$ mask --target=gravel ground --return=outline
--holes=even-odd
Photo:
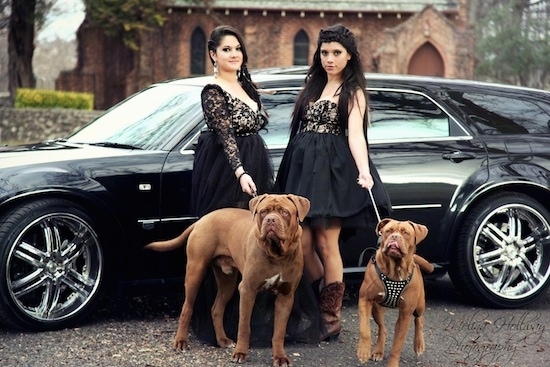
[[[190,338],[190,350],[180,353],[173,350],[171,345],[177,326],[177,320],[182,300],[180,291],[168,295],[130,296],[114,300],[106,300],[95,314],[80,327],[51,332],[33,333],[19,332],[0,327],[0,367],[55,367],[60,366],[89,367],[118,367],[239,366],[229,361],[232,350],[203,345],[192,334]],[[427,282],[427,308],[425,322],[426,353],[419,358],[413,353],[411,326],[401,357],[401,367],[550,367],[550,336],[545,327],[550,324],[550,292],[538,302],[522,310],[490,310],[477,308],[463,302],[463,298],[452,286],[449,281]],[[360,366],[355,354],[358,337],[357,288],[348,286],[342,314],[343,329],[338,342],[311,344],[287,344],[286,351],[292,360],[293,367]],[[248,360],[242,367],[271,366],[270,347],[253,347]],[[386,314],[386,321],[389,331],[386,358],[392,341],[392,330],[398,313],[390,309]],[[471,353],[476,345],[486,345],[490,341],[501,350],[478,353]],[[509,327],[496,333],[490,324],[503,319]],[[369,361],[364,367],[385,367],[386,359],[381,362]]]
[[[180,295],[170,296],[139,296],[127,297],[117,300],[106,301],[94,316],[80,327],[50,332],[32,333],[14,331],[0,327],[0,367],[39,367],[76,366],[80,367],[115,366],[166,367],[185,366],[237,366],[229,361],[233,349],[225,349],[204,345],[190,334],[190,349],[185,352],[176,352],[171,345],[175,332],[182,299]],[[288,344],[286,350],[291,359],[293,367],[308,366],[333,366],[335,350],[340,348],[353,338],[345,327],[339,340],[331,343],[307,344]],[[271,366],[271,351],[269,347],[252,347],[249,359],[243,367]],[[348,307],[353,308],[355,301],[348,298],[345,302],[344,315],[348,314]],[[355,351],[345,354],[344,359],[356,362]],[[356,311],[353,317],[353,323],[357,322]]]

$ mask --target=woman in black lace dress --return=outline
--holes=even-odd
[[[320,338],[325,340],[338,336],[340,331],[340,313],[345,286],[343,282],[343,264],[339,249],[339,236],[342,229],[365,227],[373,231],[376,220],[368,190],[372,189],[377,205],[381,206],[381,213],[387,216],[391,207],[388,195],[368,154],[368,146],[365,136],[368,123],[368,109],[366,91],[366,82],[362,69],[362,65],[353,33],[343,25],[336,25],[320,31],[312,64],[307,74],[304,88],[297,98],[291,125],[291,138],[278,172],[277,185],[282,192],[297,194],[308,198],[312,204],[304,224],[303,242],[305,262],[305,274],[320,291],[320,306],[323,325]]]
[[[211,82],[205,86],[202,92],[202,106],[208,130],[202,132],[195,151],[192,185],[191,207],[195,214],[200,217],[216,209],[227,207],[248,208],[248,202],[253,195],[271,191],[273,179],[273,170],[264,141],[258,133],[268,122],[263,114],[259,95],[247,69],[247,54],[242,38],[236,30],[228,26],[221,26],[214,29],[208,42],[208,51],[214,67],[214,76]]]
[[[192,185],[192,209],[198,217],[220,208],[229,207],[248,208],[248,203],[252,196],[269,192],[273,185],[273,170],[264,141],[259,134],[260,130],[266,126],[267,120],[262,113],[262,107],[258,91],[252,82],[246,66],[247,55],[243,40],[234,28],[227,26],[219,26],[212,32],[208,45],[208,51],[214,67],[214,75],[210,83],[205,86],[202,92],[202,106],[208,130],[201,132],[195,152]],[[192,321],[192,328],[197,337],[204,342],[215,345],[216,341],[211,319],[210,311],[215,298],[216,288],[213,272],[209,272],[201,286],[195,304]],[[312,323],[317,322],[316,303],[313,292],[301,292],[289,323],[288,334],[296,340],[305,341],[314,340],[317,336],[312,333]],[[269,343],[272,335],[273,317],[273,295],[266,292],[262,292],[257,295],[251,322],[252,331],[251,342],[256,345]],[[237,291],[225,309],[224,324],[227,335],[234,340],[236,339],[238,320],[238,295]]]
[[[236,207],[248,209],[248,202],[254,195],[268,192],[272,189],[273,177],[273,170],[264,141],[259,134],[260,130],[266,126],[267,120],[262,113],[262,107],[259,95],[247,69],[247,54],[243,39],[236,29],[224,25],[213,29],[208,44],[208,52],[214,67],[214,74],[211,81],[204,87],[201,96],[203,113],[206,121],[206,130],[201,133],[195,152],[192,182],[191,208],[195,215],[200,217],[214,210],[226,207]],[[193,313],[192,326],[193,332],[205,343],[216,344],[215,334],[212,324],[210,312],[216,293],[214,274],[209,270],[198,293]],[[227,335],[235,340],[238,321],[238,297],[236,293],[227,306],[225,314],[225,324]]]

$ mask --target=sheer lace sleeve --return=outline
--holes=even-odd
[[[203,112],[208,126],[211,129],[218,135],[231,168],[235,170],[242,165],[236,141],[236,134],[231,122],[231,111],[224,92],[218,85],[210,84],[204,87],[201,95]]]

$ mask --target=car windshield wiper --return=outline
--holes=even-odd
[[[118,143],[112,142],[99,142],[95,143],[89,143],[89,145],[105,147],[113,148],[126,149],[136,149],[140,150],[143,148],[127,144]]]

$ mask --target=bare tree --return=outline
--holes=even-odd
[[[32,62],[34,51],[34,47],[35,29],[43,24],[46,12],[50,9],[54,0],[11,0],[9,16],[7,16],[8,28],[8,88],[12,103],[14,98],[16,89],[21,88],[33,88],[36,84],[32,66]],[[7,1],[0,0],[4,11],[2,14],[9,14],[6,10],[8,6]]]
[[[8,42],[9,68],[9,91],[13,100],[16,89],[23,87],[33,88],[36,83],[32,69],[32,58],[34,51],[34,14],[36,6],[36,0],[13,0],[9,25]]]

